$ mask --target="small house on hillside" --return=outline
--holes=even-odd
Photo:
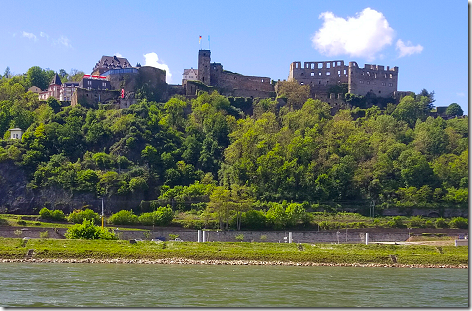
[[[10,139],[20,139],[22,138],[23,130],[20,128],[11,128],[13,129],[9,129],[10,133]]]

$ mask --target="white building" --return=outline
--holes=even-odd
[[[10,133],[10,139],[20,139],[22,138],[23,130],[19,128],[11,128],[13,129],[9,129]]]
[[[194,69],[193,68],[189,69],[184,69],[184,71],[182,80],[182,84],[183,86],[186,82],[187,81],[193,81],[198,80],[198,69]]]
[[[40,92],[38,96],[40,100],[46,101],[49,97],[53,97],[60,101],[71,101],[72,96],[75,91],[79,86],[79,82],[71,82],[61,83],[60,77],[56,74],[49,85],[48,90]]]

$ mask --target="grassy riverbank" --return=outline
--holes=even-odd
[[[75,240],[53,239],[36,239],[24,240],[16,238],[0,238],[0,259],[23,259],[30,248],[34,250],[33,258],[38,259],[54,258],[59,259],[137,259],[154,260],[170,258],[179,258],[193,260],[238,260],[271,261],[329,264],[371,264],[388,265],[393,263],[392,254],[399,265],[459,266],[468,265],[468,247],[415,245],[339,244],[289,244],[283,243],[209,242],[205,243],[187,242],[159,242],[143,241],[133,244],[124,240]]]

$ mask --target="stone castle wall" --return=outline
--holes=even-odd
[[[329,91],[330,87],[343,83],[348,83],[348,71],[349,67],[344,64],[344,61],[340,60],[334,60],[336,61],[313,62],[293,62],[290,66],[289,76],[288,80],[291,81],[295,80],[302,85],[309,85],[311,96],[318,95],[329,95]]]
[[[211,52],[208,50],[199,50],[198,69],[198,80],[208,86],[217,88],[220,94],[227,96],[254,97],[268,98],[269,97],[275,97],[274,88],[269,77],[251,76],[247,76],[224,70],[222,64],[218,63],[211,63]],[[190,84],[188,88],[187,88],[189,95],[194,95],[194,89],[203,89],[194,84]]]
[[[359,67],[356,62],[349,62],[348,92],[354,94],[365,96],[368,92],[372,92],[379,97],[387,97],[392,96],[397,92],[398,76],[399,67],[389,68],[389,65],[385,70],[384,66],[365,64],[364,68]]]

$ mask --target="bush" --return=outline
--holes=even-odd
[[[49,236],[49,232],[47,231],[43,231],[45,232],[40,232],[40,238],[48,238]]]
[[[66,217],[63,211],[61,210],[55,210],[51,212],[51,216],[53,220],[60,221],[62,221],[66,219]]]
[[[68,221],[74,223],[79,224],[83,223],[84,218],[85,219],[90,221],[94,221],[94,223],[99,223],[100,221],[100,215],[92,210],[88,208],[84,209],[86,210],[75,210],[71,213],[70,213],[68,217]]]
[[[266,227],[266,223],[267,219],[263,212],[259,210],[250,210],[242,213],[241,218],[241,227],[248,229],[262,229]]]
[[[399,216],[395,216],[391,221],[387,222],[387,226],[393,228],[403,228],[407,227],[403,224],[403,221],[401,217]]]
[[[468,220],[467,218],[459,217],[455,217],[449,222],[449,226],[452,228],[464,229],[468,229]]]
[[[114,233],[108,230],[107,228],[103,228],[99,226],[95,226],[93,220],[91,221],[84,219],[82,224],[76,224],[69,228],[65,234],[66,238],[71,239],[100,239],[113,240],[117,239]]]
[[[243,234],[239,234],[235,236],[235,239],[238,241],[242,242],[244,239],[244,235]]]
[[[64,212],[61,210],[49,210],[48,208],[44,207],[40,210],[39,214],[41,219],[46,220],[50,220],[61,221],[66,219]]]
[[[22,220],[18,220],[17,223],[17,224],[21,226],[25,226],[26,225],[26,221]]]
[[[48,208],[44,207],[40,210],[39,214],[42,220],[43,219],[51,219],[52,215],[51,217],[51,212]]]
[[[353,228],[367,228],[367,226],[365,222],[354,222],[350,224],[350,227]]]
[[[108,220],[109,223],[117,225],[131,225],[139,223],[138,216],[134,214],[132,210],[122,210],[112,215],[111,216]]]
[[[138,218],[139,223],[143,224],[144,225],[150,225],[163,226],[167,225],[172,221],[174,217],[174,213],[170,207],[159,207],[156,211],[152,212],[146,213],[141,214]]]
[[[415,217],[411,217],[410,222],[410,227],[413,228],[424,228],[425,226],[425,220],[420,216],[413,216]]]
[[[449,228],[449,224],[447,222],[444,218],[440,218],[436,219],[435,223],[435,227],[441,229],[445,228]]]

